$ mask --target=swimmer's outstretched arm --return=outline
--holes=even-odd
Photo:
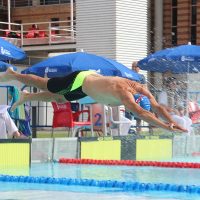
[[[147,88],[141,87],[140,89],[140,93],[146,95],[148,98],[151,104],[151,108],[164,120],[170,123],[170,127],[171,131],[175,127],[184,132],[188,132],[189,131],[185,129],[172,119],[171,115],[167,112],[165,108],[164,108],[160,105],[159,105],[153,96],[149,91]]]
[[[154,111],[155,112],[159,115],[157,116],[160,116],[164,121],[169,122],[171,130],[172,128],[173,130],[173,126],[174,127],[178,128],[184,132],[188,132],[189,131],[185,129],[172,119],[171,115],[170,115],[165,108],[158,104],[154,97],[151,94],[151,96],[149,95],[148,97],[151,104],[151,107]]]
[[[174,126],[173,120],[170,120],[171,122],[170,126],[161,121],[154,116],[151,112],[147,111],[142,108],[136,103],[134,98],[131,93],[127,92],[123,92],[121,96],[121,101],[126,108],[127,109],[138,116],[141,119],[152,125],[166,129],[170,131],[179,131],[188,132],[188,131],[179,125],[177,123],[177,126]],[[171,116],[170,117],[171,119]]]
[[[44,91],[48,91],[47,88],[47,83],[49,79],[47,78],[43,78],[30,74],[20,74],[14,71],[12,67],[9,67],[6,71],[1,77],[0,75],[0,82],[5,82],[13,80],[16,80],[26,85],[35,87],[40,89]]]

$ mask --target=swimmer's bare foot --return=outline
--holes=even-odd
[[[0,76],[0,82],[4,82],[12,80],[10,75],[13,73],[14,73],[14,71],[12,67],[9,67],[4,74]]]
[[[12,112],[19,106],[27,102],[27,98],[26,97],[28,93],[29,95],[29,92],[25,90],[23,90],[20,97],[18,101],[14,103],[11,109],[11,113]]]

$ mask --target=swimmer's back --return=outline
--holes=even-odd
[[[129,92],[133,95],[137,94],[135,87],[141,85],[137,83],[124,78],[118,77],[114,77],[104,76],[97,74],[93,74],[87,76],[84,81],[82,87],[83,92],[98,102],[103,104],[117,106],[117,105],[121,105],[121,102],[119,96],[120,96],[125,92]]]

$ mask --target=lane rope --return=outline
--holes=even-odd
[[[200,168],[200,163],[184,162],[168,162],[150,161],[142,161],[124,160],[102,160],[84,159],[76,159],[60,158],[58,162],[61,163],[66,163],[83,164],[89,164],[106,165],[120,165],[137,166],[147,166],[162,167],[179,168]]]
[[[113,180],[103,180],[83,179],[61,178],[44,177],[22,176],[18,176],[0,175],[0,181],[7,182],[18,182],[29,183],[50,184],[57,184],[66,185],[93,186],[109,188],[120,188],[125,190],[126,191],[141,191],[139,192],[148,191],[161,191],[180,192],[193,193],[200,194],[200,186],[190,185],[177,185],[173,184],[155,183],[150,183],[130,182],[132,181],[125,182]]]

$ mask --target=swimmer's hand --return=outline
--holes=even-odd
[[[170,123],[169,128],[170,131],[176,131],[183,132],[187,132],[189,131],[178,124],[176,123]]]

